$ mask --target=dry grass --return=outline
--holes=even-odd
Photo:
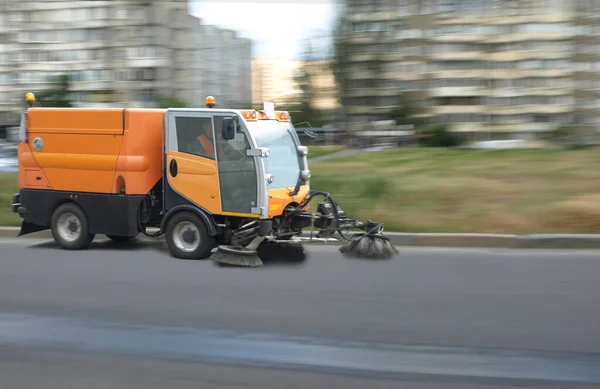
[[[329,191],[352,217],[381,221],[391,230],[422,232],[540,233],[563,232],[583,233],[600,232],[600,176],[595,169],[598,158],[598,149],[574,150],[532,150],[486,151],[452,150],[411,148],[364,154],[358,157],[325,161],[312,165],[312,189]]]

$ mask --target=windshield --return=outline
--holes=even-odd
[[[300,169],[300,164],[293,133],[294,130],[289,122],[283,122],[262,120],[254,122],[247,122],[247,128],[256,141],[259,148],[270,148],[270,156],[263,159],[265,164],[266,174],[270,174],[274,176],[274,182],[267,185],[267,189],[283,188],[288,187],[295,187],[299,176]]]

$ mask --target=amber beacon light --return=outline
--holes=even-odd
[[[29,107],[34,107],[33,106],[35,103],[35,95],[32,93],[27,93],[25,97],[25,99]]]
[[[215,100],[213,96],[208,96],[206,99],[206,105],[208,108],[212,108],[216,105]]]

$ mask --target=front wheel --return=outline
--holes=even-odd
[[[172,256],[179,259],[205,259],[209,257],[213,248],[215,247],[215,238],[210,236],[204,223],[198,215],[190,212],[182,212],[175,215],[168,221],[166,231],[166,242]]]
[[[94,238],[94,234],[89,233],[89,222],[83,210],[77,205],[73,203],[67,203],[60,206],[54,211],[51,222],[51,231],[54,239],[63,249],[70,250],[80,250],[89,248]]]

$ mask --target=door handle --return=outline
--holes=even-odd
[[[172,177],[176,177],[178,173],[178,168],[177,163],[175,159],[172,159],[170,162],[169,167],[169,171]]]

